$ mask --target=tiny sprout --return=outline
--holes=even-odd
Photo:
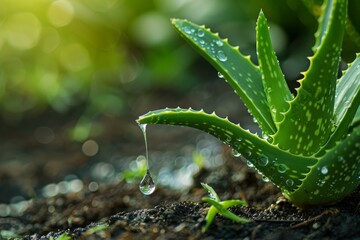
[[[202,232],[206,232],[210,226],[213,221],[215,217],[218,213],[222,216],[236,222],[246,223],[251,222],[251,220],[246,218],[240,217],[229,211],[228,208],[239,205],[242,206],[248,206],[248,205],[245,201],[239,200],[232,200],[220,201],[220,199],[214,189],[210,186],[204,183],[201,183],[201,184],[205,190],[209,191],[209,197],[203,197],[202,200],[210,204],[211,205],[205,218],[205,225],[202,229]]]

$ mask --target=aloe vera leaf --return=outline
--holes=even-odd
[[[212,187],[207,184],[203,183],[201,183],[202,187],[207,191],[208,191],[210,198],[211,198],[217,201],[220,201],[220,199],[216,192]]]
[[[233,47],[228,43],[227,39],[221,39],[218,34],[214,34],[203,26],[199,26],[186,20],[172,19],[172,23],[183,38],[196,50],[205,58],[222,74],[229,85],[233,88],[235,92],[242,100],[253,116],[258,122],[265,134],[272,134],[277,130],[272,119],[262,83],[260,69],[252,63],[249,57],[244,56],[239,52],[238,48]]]
[[[323,4],[322,10],[323,14],[320,15],[318,28],[316,33],[315,34],[315,43],[312,49],[315,53],[318,47],[319,47],[321,42],[323,38],[327,32],[328,27],[332,15],[331,8],[333,5],[334,0],[324,0],[327,2]]]
[[[265,91],[270,109],[271,114],[275,124],[279,122],[283,119],[283,113],[287,111],[289,107],[288,101],[293,98],[287,84],[274,51],[271,42],[269,29],[266,18],[261,10],[257,22],[256,34],[257,52],[260,69],[262,73],[263,86]]]
[[[328,140],[333,128],[332,122],[334,109],[335,91],[341,47],[346,16],[347,4],[347,0],[334,0],[331,10],[331,16],[326,33],[322,38],[322,40],[313,57],[310,58],[310,66],[307,72],[304,73],[304,79],[300,80],[300,87],[297,95],[294,100],[290,102],[290,106],[289,111],[285,113],[283,121],[279,124],[278,131],[274,136],[274,144],[278,144],[280,148],[288,150],[295,154],[311,155],[318,151]]]
[[[137,122],[141,124],[161,124],[186,126],[196,128],[206,132],[216,137],[224,142],[243,155],[259,171],[277,186],[290,192],[294,191],[301,183],[305,176],[310,170],[309,168],[318,161],[314,158],[295,155],[287,151],[282,150],[276,146],[271,144],[237,125],[231,122],[227,119],[218,117],[215,113],[209,115],[203,111],[197,111],[190,109],[183,109],[179,108],[173,109],[168,108],[160,110],[152,111],[144,115],[140,116]]]
[[[359,106],[356,113],[354,118],[351,124],[351,126],[356,126],[360,124],[360,106]]]
[[[355,115],[360,103],[360,53],[352,64],[348,68],[345,73],[340,79],[337,85],[336,90],[334,111],[335,119],[335,125],[345,124],[345,129],[350,124]]]
[[[336,146],[330,150],[326,151],[326,153],[312,169],[301,186],[289,196],[289,199],[296,204],[297,203],[309,205],[316,205],[339,200],[346,196],[356,189],[360,184],[360,124],[343,140],[338,142]]]
[[[344,135],[348,133],[349,126],[355,121],[356,113],[359,108],[360,100],[360,55],[357,55],[357,57],[354,61],[348,68],[340,79],[337,85],[336,90],[334,112],[335,119],[334,120],[334,131],[330,137],[329,141],[326,144],[322,149],[317,155],[320,156],[324,154],[324,150],[328,149],[334,146],[336,142],[340,140]]]

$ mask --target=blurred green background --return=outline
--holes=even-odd
[[[313,35],[316,30],[316,17],[321,11],[319,5],[321,1],[312,0],[262,1],[230,0],[226,1],[216,0],[100,0],[1,0],[0,7],[0,108],[2,121],[6,124],[17,125],[28,115],[39,116],[50,108],[61,114],[66,114],[70,111],[80,111],[78,124],[73,135],[74,140],[83,140],[87,137],[92,118],[100,114],[120,117],[125,115],[134,108],[134,100],[141,94],[153,91],[171,91],[183,94],[193,87],[203,82],[213,80],[217,73],[180,39],[170,25],[169,18],[186,18],[194,22],[211,27],[215,31],[220,32],[222,37],[228,37],[233,45],[239,45],[243,54],[251,54],[255,60],[255,23],[259,9],[263,9],[270,23],[274,44],[286,76],[291,82],[300,77],[299,72],[305,70],[307,63],[304,58],[311,54],[311,47],[314,41]],[[346,42],[344,52],[344,58],[350,61],[358,50],[360,41],[356,29],[360,29],[360,24],[356,9],[360,9],[359,1],[350,0],[350,17],[354,19],[353,24],[348,25]]]

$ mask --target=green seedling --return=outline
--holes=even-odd
[[[205,225],[202,229],[202,232],[206,232],[210,226],[214,219],[217,214],[219,214],[233,221],[237,222],[246,223],[251,222],[251,220],[246,218],[240,217],[236,215],[227,209],[233,206],[248,206],[248,205],[245,201],[239,200],[232,200],[220,201],[220,199],[214,189],[210,186],[204,183],[201,183],[204,189],[208,191],[210,197],[205,197],[201,199],[211,205],[205,218]]]
[[[65,232],[66,233],[64,233],[59,236],[55,238],[51,236],[50,239],[51,240],[70,240],[73,238]]]
[[[284,196],[297,205],[315,205],[331,203],[341,200],[352,192],[360,185],[360,115],[359,111],[360,95],[360,54],[348,68],[338,80],[338,73],[345,21],[347,12],[347,0],[326,0],[323,6],[318,29],[309,68],[304,73],[295,97],[290,92],[272,46],[267,21],[263,13],[259,14],[256,31],[258,66],[251,62],[250,57],[242,55],[239,50],[203,26],[199,26],[186,20],[173,19],[172,23],[183,38],[200,53],[223,75],[225,80],[242,100],[262,130],[262,137],[252,133],[231,122],[226,118],[220,118],[214,113],[208,114],[201,110],[175,108],[152,111],[140,117],[137,121],[141,124],[164,124],[188,126],[202,130],[215,136],[241,154],[263,175],[280,188]]]

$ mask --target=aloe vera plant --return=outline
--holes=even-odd
[[[236,47],[231,47],[226,38],[222,39],[208,29],[185,20],[173,19],[172,23],[183,38],[210,62],[224,77],[249,110],[262,130],[262,137],[251,133],[225,118],[218,117],[215,113],[208,114],[201,110],[176,108],[172,109],[167,108],[150,112],[140,117],[137,121],[141,124],[164,124],[188,126],[202,130],[218,138],[241,154],[262,174],[280,188],[284,196],[297,205],[314,205],[337,202],[352,192],[360,185],[360,112],[359,108],[360,98],[360,54],[348,67],[338,80],[338,73],[344,28],[347,11],[347,0],[326,0],[323,7],[323,13],[319,20],[319,26],[315,36],[316,40],[308,70],[304,73],[295,97],[290,92],[272,46],[267,21],[263,13],[259,14],[256,31],[258,66],[251,62],[250,57],[242,55]]]

